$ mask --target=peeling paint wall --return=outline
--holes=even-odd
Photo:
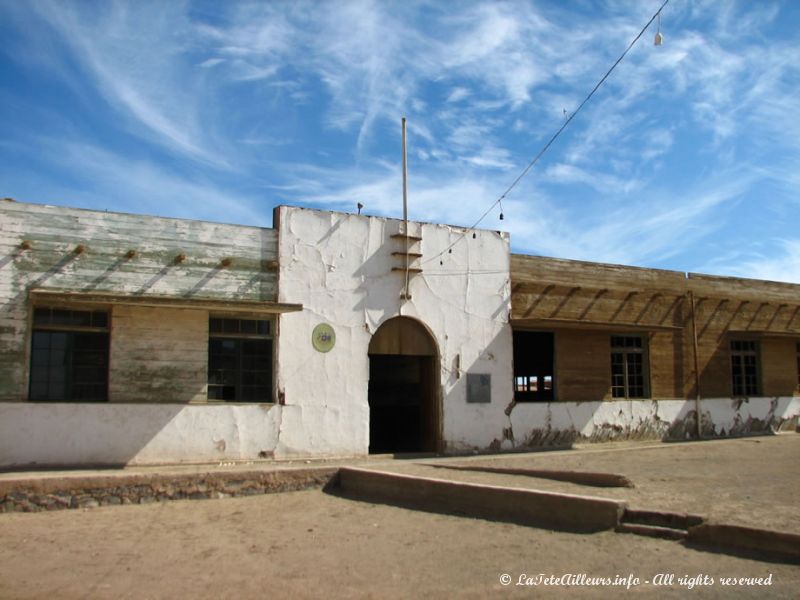
[[[303,303],[303,312],[281,315],[278,342],[278,389],[285,402],[277,454],[308,452],[362,454],[369,450],[368,348],[371,337],[384,321],[400,315],[418,319],[433,334],[439,349],[444,445],[451,452],[489,447],[494,433],[508,421],[503,411],[512,396],[512,349],[508,313],[510,309],[509,242],[507,234],[481,230],[474,237],[460,228],[411,222],[409,234],[423,238],[419,244],[423,273],[409,276],[410,301],[401,301],[405,274],[391,269],[403,263],[392,252],[403,251],[403,241],[390,237],[400,231],[400,220],[280,207],[276,225],[279,229],[279,302]],[[487,404],[466,403],[466,373],[491,374],[492,402]],[[311,347],[312,328],[323,322],[333,325],[337,344],[329,353],[319,353]]]
[[[196,310],[126,306],[114,306],[111,321],[113,327],[110,346],[109,387],[109,401],[114,402],[141,402],[143,398],[151,402],[170,402],[174,403],[205,402],[207,398],[208,334],[208,311]]]
[[[668,440],[673,441],[696,439],[696,405],[694,400],[617,400],[613,401],[584,402],[521,403],[511,406],[509,420],[515,439],[503,441],[501,449],[514,450],[553,446],[567,446],[575,442],[595,442],[629,440]],[[795,425],[800,417],[800,397],[776,397],[741,400],[724,398],[706,399],[700,401],[703,437],[726,437],[776,432],[790,424]]]

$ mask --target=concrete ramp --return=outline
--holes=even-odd
[[[366,469],[345,467],[339,470],[339,488],[342,495],[350,498],[433,512],[493,520],[557,530],[588,533],[614,529],[619,523],[626,506],[624,502],[610,499],[516,488],[495,486],[398,474]]]

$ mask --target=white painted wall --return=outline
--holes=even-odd
[[[0,466],[33,465],[124,464],[148,464],[190,462],[205,462],[252,459],[272,455],[278,438],[282,407],[270,405],[204,405],[162,404],[0,403]]]
[[[454,452],[488,447],[507,421],[504,410],[512,398],[512,339],[508,318],[510,306],[509,235],[480,229],[474,237],[460,228],[411,222],[410,234],[422,236],[423,273],[410,276],[411,301],[401,301],[404,274],[390,270],[402,261],[390,253],[403,249],[402,241],[390,238],[401,230],[400,220],[281,207],[278,220],[280,265],[278,302],[303,303],[304,311],[280,316],[277,385],[286,404],[277,454],[285,455],[312,450],[327,453],[363,454],[369,450],[368,347],[372,335],[388,319],[402,315],[420,320],[435,337],[441,358],[444,440],[448,451]],[[492,402],[488,404],[466,404],[466,376],[466,372],[492,374]],[[328,353],[319,353],[311,347],[312,330],[321,321],[332,325],[336,333],[336,346]],[[460,359],[461,373],[455,369]]]
[[[284,455],[357,454],[350,439],[366,441],[365,421],[356,419],[357,409],[350,412],[331,406],[228,405],[144,404],[88,404],[0,403],[0,466],[107,464],[147,464],[247,460]],[[585,441],[637,439],[684,439],[686,432],[694,433],[694,401],[685,400],[578,402],[516,404],[505,424],[513,429],[514,441],[504,440],[501,449],[516,450]],[[724,436],[775,431],[788,422],[800,418],[800,397],[778,397],[739,401],[726,398],[702,400],[703,421],[708,435]],[[340,440],[338,446],[329,445],[331,437]]]

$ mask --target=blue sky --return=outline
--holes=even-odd
[[[360,201],[368,214],[401,215],[400,117],[409,119],[410,218],[471,226],[519,174],[608,69],[661,4],[662,0],[460,2],[185,2],[0,1],[0,194],[24,201],[270,226],[273,205],[289,203],[352,212]],[[800,282],[800,2],[671,0],[661,16],[662,47],[653,46],[656,22],[504,203],[504,221],[495,207],[480,226],[510,231],[515,252],[691,271]]]

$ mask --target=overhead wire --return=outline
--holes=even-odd
[[[425,264],[438,259],[450,250],[466,236],[468,232],[475,229],[498,204],[501,206],[501,220],[503,217],[502,202],[529,172],[577,115],[616,68],[642,36],[656,18],[660,18],[661,13],[670,0],[665,0],[623,52],[583,100],[575,111],[571,113],[565,121],[542,148],[517,177],[493,203],[487,208],[473,225],[463,231],[456,240],[438,254],[419,264]]]

